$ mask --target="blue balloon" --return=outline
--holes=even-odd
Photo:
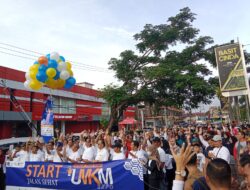
[[[55,75],[54,79],[57,80],[60,78],[60,72],[57,70],[56,77]]]
[[[38,72],[36,76],[36,79],[39,81],[44,83],[48,78],[45,72]]]
[[[49,61],[50,59],[50,54],[47,54],[46,56]]]
[[[69,85],[74,86],[76,82],[75,78],[73,77],[69,77],[66,81],[66,83],[71,84]]]
[[[73,86],[67,83],[65,83],[64,87],[65,89],[69,89]]]
[[[58,65],[57,61],[53,60],[49,60],[48,64],[48,68],[55,68],[56,69]]]
[[[65,58],[62,56],[60,56],[60,59],[64,62],[65,62]]]
[[[39,62],[37,61],[35,61],[34,64],[39,64]]]
[[[65,89],[69,89],[73,87],[75,85],[76,81],[74,77],[71,77],[67,79],[64,86]]]
[[[44,65],[40,65],[38,69],[40,73],[41,72],[44,72],[45,73],[48,67]]]

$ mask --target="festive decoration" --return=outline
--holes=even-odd
[[[70,62],[65,62],[65,57],[61,56],[56,52],[52,52],[52,53],[39,57],[37,61],[30,67],[28,72],[26,72],[25,76],[26,80],[24,83],[25,88],[35,90],[40,90],[45,84],[48,88],[57,89],[62,89],[60,88],[68,89],[72,88],[75,84],[77,80],[73,77],[72,66]]]

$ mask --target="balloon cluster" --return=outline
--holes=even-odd
[[[39,90],[40,89],[45,85],[50,88],[55,89],[59,89],[63,88],[65,89],[69,89],[75,85],[76,81],[74,77],[73,78],[73,73],[71,69],[71,64],[70,62],[66,62],[64,57],[59,55],[57,52],[55,52],[48,54],[49,55],[39,57],[37,61],[30,67],[28,72],[25,73],[26,81],[24,82],[24,86],[29,89],[35,90]]]

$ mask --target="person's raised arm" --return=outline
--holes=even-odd
[[[202,134],[203,134],[202,128],[200,128],[199,131],[199,138],[203,146],[207,148],[209,145],[207,141],[205,140],[204,139]]]
[[[180,154],[176,154],[172,146],[170,148],[173,156],[176,163],[176,167],[175,178],[173,185],[173,190],[183,190],[184,186],[184,176],[182,174],[185,169],[186,165],[191,158],[195,153],[193,152],[192,151],[190,143],[185,150],[185,145],[184,143],[181,149]]]

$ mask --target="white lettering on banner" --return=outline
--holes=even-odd
[[[72,116],[59,115],[54,115],[54,118],[59,119],[72,119],[74,117]]]
[[[41,135],[44,136],[54,136],[54,134],[53,125],[41,125]]]
[[[70,169],[69,167],[68,172],[68,176],[71,176],[71,183],[75,185],[80,185],[81,183],[81,181],[84,185],[88,184],[92,184],[92,181],[97,184],[99,190],[100,189],[113,189],[113,181],[112,170],[111,168],[107,168],[106,171],[106,176],[102,168],[84,168],[80,169],[78,177],[76,175],[76,170],[78,169]],[[95,175],[98,174],[98,177]]]
[[[75,179],[76,169],[73,169],[71,180],[71,183],[75,185],[79,185],[81,183],[81,179],[79,174],[78,179],[77,181],[73,180]],[[68,174],[69,177],[71,174]]]
[[[103,169],[101,168],[98,173],[98,175],[100,183],[108,184],[113,185],[113,181],[112,172],[111,168],[107,168],[106,171],[106,179],[104,176]],[[108,182],[109,180],[109,184]]]

